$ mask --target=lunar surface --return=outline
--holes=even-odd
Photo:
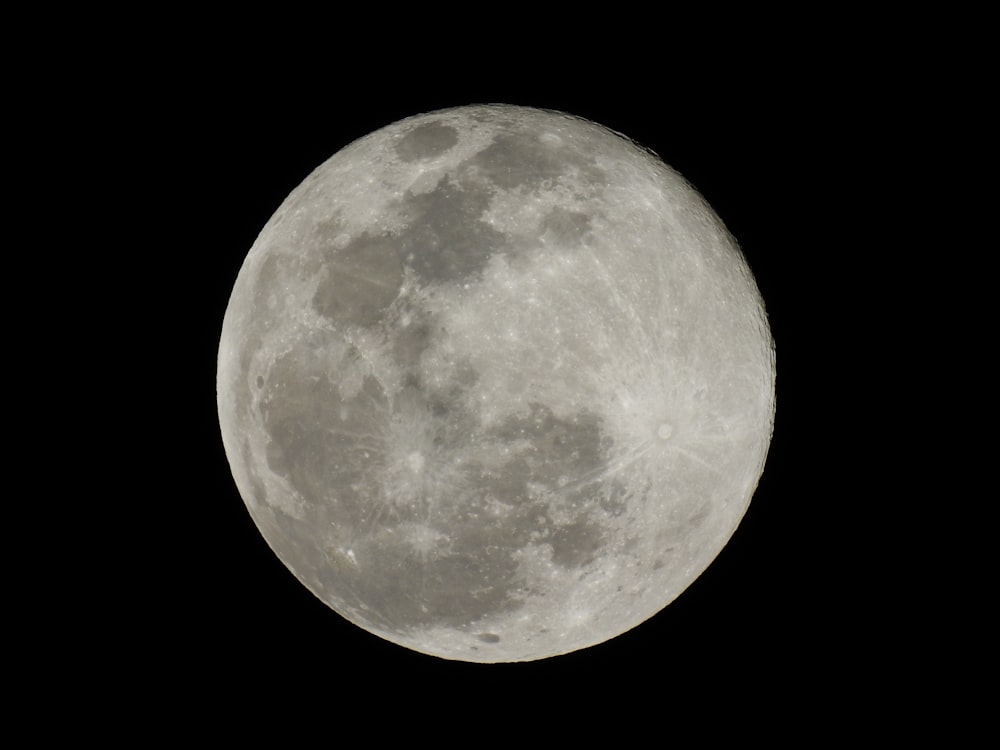
[[[356,141],[322,164],[287,198],[261,232],[239,273],[223,323],[218,365],[218,408],[224,444],[236,483],[258,528],[279,558],[309,590],[349,621],[398,645],[448,659],[482,662],[530,661],[589,647],[629,630],[669,604],[710,564],[738,527],[761,475],[774,422],[774,350],[761,298],[740,250],[714,212],[691,186],[655,156],[600,125],[559,113],[495,104],[445,110],[406,119]]]

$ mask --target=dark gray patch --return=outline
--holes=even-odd
[[[522,457],[515,457],[499,465],[489,465],[479,462],[470,462],[466,464],[465,470],[471,486],[475,488],[475,495],[470,500],[468,510],[470,514],[480,513],[492,499],[514,507],[512,515],[506,519],[505,532],[509,541],[514,544],[522,544],[527,542],[537,525],[540,510],[526,503],[529,466]]]
[[[522,607],[523,603],[515,598],[517,565],[508,552],[488,543],[483,529],[471,524],[451,529],[452,546],[447,556],[427,560],[418,553],[396,543],[373,547],[365,559],[369,562],[364,573],[354,583],[360,596],[384,624],[397,630],[430,626],[465,627],[487,616],[513,611]]]
[[[490,193],[481,187],[456,183],[450,180],[442,180],[434,190],[420,195],[409,194],[398,206],[408,215],[409,225],[398,237],[398,252],[425,281],[452,281],[478,274],[487,264],[492,254],[503,246],[505,237],[480,219],[490,203]]]
[[[412,425],[425,425],[424,437],[430,440],[432,445],[447,453],[461,452],[468,447],[469,437],[475,429],[477,416],[461,405],[462,397],[467,388],[458,382],[447,383],[438,388],[428,388],[422,383],[418,372],[411,370],[404,374],[404,386],[393,399],[393,418]]]
[[[456,381],[463,386],[470,386],[475,384],[481,378],[479,373],[466,359],[457,365],[455,376]]]
[[[625,500],[625,488],[603,476],[611,441],[603,432],[601,417],[586,410],[566,417],[557,416],[545,405],[533,404],[528,414],[507,419],[497,431],[497,437],[505,443],[523,446],[514,458],[502,466],[499,471],[485,469],[478,483],[501,500],[516,507],[513,517],[519,519],[515,529],[529,541],[550,543],[554,562],[565,567],[580,567],[593,561],[608,542],[597,519],[620,509]],[[529,484],[545,488],[544,497],[534,502],[527,502]],[[557,517],[564,518],[568,515],[571,523],[552,523]]]
[[[391,332],[392,338],[391,346],[394,359],[402,371],[417,369],[423,354],[431,345],[437,325],[432,316],[428,313],[413,311],[407,311],[410,321],[406,326],[399,325]]]
[[[479,633],[476,637],[481,641],[485,643],[496,643],[500,642],[501,638],[497,635],[493,633]]]
[[[372,377],[366,378],[358,397],[344,401],[334,384],[325,376],[328,364],[305,347],[278,358],[268,374],[269,387],[262,398],[260,408],[269,437],[266,452],[267,464],[271,471],[287,480],[307,504],[307,513],[317,514],[312,520],[317,523],[358,524],[368,513],[366,498],[371,496],[373,479],[367,469],[371,463],[363,454],[376,452],[386,403],[381,388]]]
[[[468,436],[475,431],[478,420],[476,416],[461,404],[469,388],[475,380],[464,381],[456,377],[455,381],[433,391],[428,397],[428,402],[431,413],[445,428],[440,436],[442,445],[447,440],[449,446],[460,450],[468,445]],[[478,374],[473,370],[475,374],[474,378],[478,380]]]
[[[258,389],[263,387],[265,383],[263,376],[259,375],[258,375],[255,382]]]
[[[521,133],[511,133],[496,136],[493,143],[476,155],[468,164],[478,168],[479,172],[490,181],[503,188],[510,189],[520,186],[539,187],[544,180],[553,180],[565,174],[570,164],[564,155],[548,147],[531,134]]]
[[[627,486],[619,477],[612,477],[607,483],[607,490],[600,496],[599,501],[600,506],[610,517],[618,517],[627,510],[629,493]]]
[[[553,549],[552,560],[563,567],[580,567],[594,560],[599,552],[606,544],[605,536],[597,526],[586,521],[580,521],[572,524],[558,527],[547,538]]]
[[[514,132],[497,135],[491,144],[469,160],[468,164],[476,168],[483,177],[506,189],[521,187],[535,190],[573,172],[577,173],[584,185],[599,187],[606,184],[608,180],[606,173],[596,166],[593,155],[585,153],[576,148],[554,147],[539,140],[536,132]]]
[[[402,161],[407,162],[437,156],[451,149],[458,141],[458,134],[456,128],[436,122],[422,123],[414,128],[399,140],[395,147],[397,154]]]
[[[324,262],[328,273],[314,294],[313,305],[317,312],[335,322],[359,325],[371,325],[379,321],[398,294],[403,280],[403,268],[398,251],[398,239],[386,234],[374,236],[366,234],[355,239],[342,249],[327,251]]]
[[[603,465],[611,442],[603,434],[601,417],[585,410],[565,418],[557,417],[548,406],[533,403],[528,414],[507,419],[497,430],[497,436],[505,442],[527,440],[529,447],[520,456],[527,463],[528,480],[548,486],[554,490],[579,481],[599,470]]]
[[[590,231],[591,221],[588,215],[578,212],[568,210],[561,207],[556,207],[544,218],[541,224],[541,231],[544,236],[559,244],[567,246],[577,245],[581,243]]]

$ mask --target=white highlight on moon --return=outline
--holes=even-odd
[[[650,153],[599,125],[559,113],[491,104],[409,117],[351,144],[318,168],[288,197],[257,238],[239,274],[224,319],[219,353],[218,404],[223,440],[237,485],[260,531],[278,556],[312,593],[355,624],[394,643],[443,658],[490,662],[540,659],[584,648],[625,632],[668,605],[708,566],[737,528],[763,470],[774,416],[774,352],[761,299],[741,252],[714,212],[684,180]]]

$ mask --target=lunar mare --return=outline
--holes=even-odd
[[[348,620],[391,642],[443,658],[483,662],[530,661],[591,646],[629,630],[672,602],[715,558],[743,517],[764,467],[774,416],[774,353],[762,300],[740,250],[712,209],[682,178],[652,154],[604,127],[565,114],[493,104],[450,109],[405,119],[352,143],[315,170],[284,202],[259,235],[238,275],[224,319],[218,361],[218,407],[223,440],[237,486],[257,526],[275,553],[310,591]]]

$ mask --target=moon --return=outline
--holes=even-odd
[[[706,569],[738,528],[762,474],[776,409],[774,348],[761,295],[738,245],[703,197],[657,156],[607,128],[567,114],[508,105],[479,105],[438,111],[405,119],[355,141],[326,161],[289,195],[258,236],[239,273],[222,324],[216,392],[223,442],[237,487],[264,539],[303,585],[347,620],[388,641],[446,659],[480,662],[534,661],[592,646],[628,631],[666,607]]]

